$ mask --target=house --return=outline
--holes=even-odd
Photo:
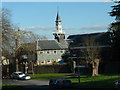
[[[37,52],[37,64],[40,65],[52,64],[56,62],[58,62],[63,59],[60,57],[63,55],[61,54],[65,54],[64,53],[67,48],[67,46],[64,46],[56,40],[40,40],[36,43],[38,43]]]
[[[10,64],[10,60],[5,57],[6,56],[1,56],[1,61],[0,65],[9,65]]]

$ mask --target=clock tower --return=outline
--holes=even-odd
[[[61,43],[64,42],[65,37],[65,33],[62,29],[62,24],[58,11],[57,13],[56,22],[55,20],[56,24],[56,30],[57,31],[53,32],[53,36],[54,35],[56,40]]]

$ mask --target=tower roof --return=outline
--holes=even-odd
[[[57,12],[56,22],[57,21],[61,21],[59,14],[59,12]]]

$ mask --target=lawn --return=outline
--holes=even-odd
[[[46,79],[57,78],[62,77],[66,75],[69,75],[71,73],[50,73],[46,74],[38,74],[30,75],[32,79]]]
[[[83,75],[82,77],[81,75],[80,83],[78,83],[78,78],[70,78],[70,79],[72,82],[74,86],[74,87],[81,88],[114,88],[114,84],[115,80],[120,79],[120,75],[101,75],[94,77],[92,77],[88,75]]]
[[[101,75],[94,77],[89,76],[91,75],[81,75],[80,81],[80,85],[78,82],[78,80],[77,76],[73,78],[69,78],[72,82],[75,88],[113,88],[114,86],[114,81],[118,79],[120,79],[120,73],[119,75],[115,74],[117,75],[111,74],[113,75]],[[72,73],[51,73],[49,74],[36,74],[33,76],[34,75],[29,75],[33,78],[31,79],[45,79],[58,78],[62,77],[66,75],[70,75]]]
[[[16,84],[11,84],[4,83],[0,84],[0,86],[16,86]]]

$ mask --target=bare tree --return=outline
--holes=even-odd
[[[28,53],[35,52],[35,48],[33,47],[37,47],[33,44],[31,44],[36,42],[34,41],[37,41],[39,39],[43,39],[43,36],[40,36],[35,34],[31,32],[22,31],[18,28],[13,31],[16,31],[11,34],[12,35],[12,39],[13,43],[12,46],[11,46],[14,52],[14,54],[16,65],[16,71],[19,71],[18,64],[19,60],[18,59],[20,52],[21,46],[22,48],[22,50],[28,52]],[[27,68],[27,64],[25,61],[25,65]],[[44,39],[46,39],[45,37]]]
[[[12,24],[11,19],[11,13],[8,9],[2,8],[0,8],[1,9],[0,13],[0,17],[2,17],[0,21],[0,29],[1,29],[0,31],[2,31],[2,40],[0,37],[0,39],[2,42],[2,47],[0,47],[1,50],[2,48],[2,55],[6,57],[7,58],[12,58],[11,61],[11,62],[16,64],[13,66],[16,66],[16,71],[20,71],[18,69],[18,62],[19,50],[18,50],[21,46],[21,45],[25,43],[29,43],[37,41],[39,39],[46,39],[46,37],[44,36],[40,36],[35,34],[31,32],[27,32],[22,30],[16,26]],[[31,48],[27,49],[28,50]],[[26,49],[25,47],[24,49]]]
[[[100,58],[100,48],[98,43],[96,43],[94,38],[88,36],[88,37],[84,39],[84,44],[83,44],[85,47],[83,51],[83,55],[85,56],[86,61],[92,65],[92,76],[97,76],[98,74],[99,60],[100,62],[99,56]]]

